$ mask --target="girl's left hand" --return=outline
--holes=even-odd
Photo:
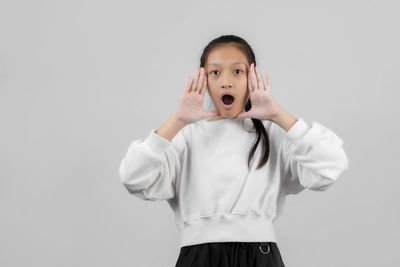
[[[251,102],[252,107],[249,111],[240,113],[234,118],[235,120],[243,118],[252,118],[262,120],[271,120],[278,114],[280,106],[279,105],[272,96],[271,91],[271,83],[268,72],[266,75],[267,81],[267,86],[265,86],[261,73],[258,67],[254,67],[254,63],[251,63],[248,78],[248,84],[249,94]]]

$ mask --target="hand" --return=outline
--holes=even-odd
[[[216,110],[209,112],[205,111],[202,106],[205,94],[208,88],[207,81],[207,76],[205,73],[204,68],[201,67],[200,70],[196,68],[196,73],[194,79],[190,84],[190,74],[188,77],[185,90],[182,96],[181,95],[180,103],[176,112],[175,113],[176,117],[185,124],[193,123],[197,121],[202,119],[220,115],[218,111]],[[200,72],[200,77],[198,76]]]
[[[249,111],[240,113],[233,119],[237,120],[243,118],[253,118],[261,120],[272,120],[278,113],[280,107],[279,105],[272,96],[271,91],[271,85],[270,78],[268,73],[266,74],[267,82],[267,88],[265,85],[260,71],[258,67],[254,67],[254,62],[250,66],[248,77],[248,88],[252,107]]]

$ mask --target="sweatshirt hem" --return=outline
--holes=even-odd
[[[277,242],[273,224],[273,217],[264,215],[246,214],[226,214],[216,217],[203,217],[197,220],[193,220],[177,224],[180,231],[180,247],[211,242]]]

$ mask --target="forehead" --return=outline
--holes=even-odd
[[[228,65],[226,66],[235,65],[241,65],[246,66],[248,65],[247,58],[243,52],[233,45],[222,45],[224,46],[217,47],[213,49],[210,53],[207,58],[206,66],[210,67],[211,66],[217,66]]]

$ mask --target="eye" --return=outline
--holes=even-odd
[[[214,70],[209,73],[212,73],[216,71],[218,70]]]
[[[242,72],[244,72],[242,70],[238,69],[237,69],[234,71],[238,70]]]
[[[215,72],[215,71],[219,71],[218,70],[214,70],[209,73],[211,74]],[[238,71],[243,72],[241,69],[237,69],[234,71]]]

